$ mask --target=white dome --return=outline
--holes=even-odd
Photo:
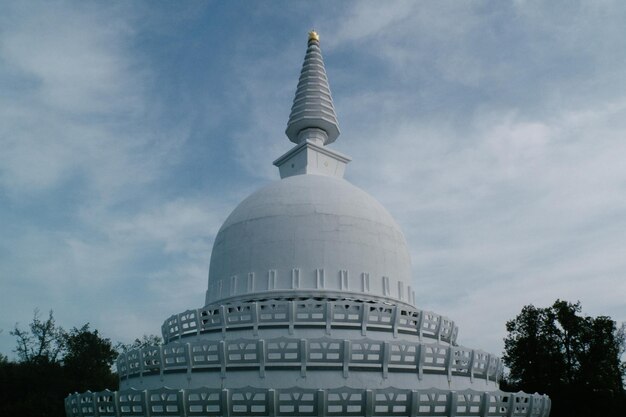
[[[410,259],[405,239],[398,225],[384,207],[368,194],[341,178],[318,175],[296,175],[272,183],[246,198],[229,216],[218,233],[213,248],[209,273],[209,286],[206,298],[206,304],[229,298],[243,298],[254,293],[256,297],[263,296],[288,296],[295,291],[301,296],[305,294],[336,292],[383,297],[413,303],[410,274]]]

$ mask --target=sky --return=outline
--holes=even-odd
[[[113,341],[129,342],[145,334],[159,334],[161,324],[170,315],[203,305],[212,244],[220,225],[242,198],[279,177],[272,161],[292,147],[284,133],[311,27],[317,29],[342,133],[333,148],[352,157],[345,177],[380,201],[402,226],[411,252],[417,307],[449,316],[460,327],[459,344],[502,354],[506,321],[515,317],[524,305],[548,306],[558,299],[582,302],[583,313],[626,321],[626,7],[625,1],[466,1],[341,1],[118,2],[2,1],[0,5],[0,325],[0,353],[11,356],[16,343],[9,330],[29,323],[35,310],[53,310],[58,324],[66,328],[88,324]]]

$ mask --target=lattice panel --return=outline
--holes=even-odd
[[[199,314],[201,326],[200,331],[208,331],[216,329],[222,328],[223,325],[222,316],[218,307],[206,307],[198,310]]]
[[[430,391],[418,392],[418,397],[416,415],[433,417],[438,416],[448,416],[450,412],[449,402],[449,396],[454,395],[450,392],[439,390],[428,390]]]
[[[206,368],[220,368],[222,361],[220,354],[220,341],[195,341],[190,344],[191,356],[191,361],[192,367],[197,369]]]
[[[181,390],[162,388],[155,390],[151,390],[146,393],[147,403],[147,408],[149,411],[151,417],[176,417],[181,415],[183,410],[182,401],[183,394]]]
[[[231,409],[229,414],[232,416],[269,416],[269,391],[264,389],[247,388],[229,390],[228,396]]]
[[[281,390],[276,395],[276,416],[304,416],[318,416],[319,412],[318,407],[317,394],[317,390],[313,389],[307,389],[294,388]]]
[[[179,318],[179,328],[181,329],[181,333],[197,333],[199,326],[199,317],[198,310],[188,310],[179,314],[178,320]]]
[[[96,392],[94,395],[94,402],[95,408],[99,417],[116,417],[116,393],[108,390],[105,390],[100,392]]]
[[[126,363],[129,375],[137,374],[141,372],[141,367],[140,350],[131,350],[125,354],[126,358]]]
[[[469,375],[472,356],[472,350],[457,347],[453,347],[451,350],[452,360],[450,365],[452,373],[456,375]]]
[[[332,310],[332,322],[339,326],[350,326],[355,327],[360,326],[363,319],[363,304],[343,302],[331,302]]]
[[[222,405],[222,389],[199,388],[193,389],[183,390],[184,403],[186,404],[185,412],[185,416],[193,417],[218,416],[225,415]]]
[[[161,367],[161,363],[160,350],[158,346],[150,346],[140,350],[140,355],[143,369],[142,370],[143,373],[160,372]]]
[[[324,366],[341,366],[343,363],[344,352],[343,345],[343,341],[340,341],[332,339],[313,339],[308,341],[307,356],[307,363],[318,364]]]
[[[416,329],[419,327],[419,323],[420,311],[416,310],[412,310],[398,309],[399,312],[398,317],[398,324],[399,328],[405,329]]]
[[[378,416],[409,416],[411,413],[411,404],[412,394],[411,390],[400,390],[391,388],[384,390],[377,390],[375,394],[372,395],[373,409],[373,413]]]
[[[456,405],[457,403],[456,411],[456,415],[459,417],[480,415],[482,405],[482,401],[483,395],[479,393],[475,392],[462,392],[457,394],[456,399],[457,397]]]
[[[289,323],[290,314],[289,303],[284,301],[276,301],[272,302],[264,302],[258,303],[259,319],[259,325],[284,325]]]
[[[295,323],[300,323],[303,325],[313,325],[324,326],[327,320],[327,310],[325,302],[295,302]]]
[[[285,367],[286,366],[300,366],[303,359],[303,354],[301,350],[301,346],[303,343],[299,340],[282,338],[280,339],[274,339],[266,342],[265,362],[269,366]]]
[[[237,305],[224,307],[227,314],[226,318],[226,322],[229,328],[244,327],[250,327],[256,320],[255,316],[256,312],[254,304],[241,304]]]
[[[131,390],[121,392],[118,397],[118,410],[120,416],[135,416],[139,417],[147,415],[146,410],[146,398],[147,392],[145,391]]]
[[[78,408],[83,416],[95,416],[95,409],[94,398],[93,393],[89,392],[79,396],[78,404]]]
[[[380,368],[383,360],[384,350],[384,343],[381,341],[361,340],[351,341],[350,367]]]
[[[392,369],[410,369],[414,370],[417,369],[419,361],[419,350],[423,346],[416,344],[401,343],[393,342],[388,344],[389,354],[388,353],[389,367]]]
[[[368,323],[372,328],[385,329],[391,329],[394,321],[394,311],[395,307],[387,305],[370,305],[368,315]]]
[[[344,388],[329,389],[326,394],[326,405],[325,416],[365,416],[366,396],[365,390]]]
[[[424,351],[424,370],[433,371],[439,371],[443,372],[446,371],[446,367],[448,356],[448,348],[442,346],[431,344],[426,344],[421,346]]]
[[[260,356],[258,350],[258,344],[256,340],[240,340],[226,343],[226,354],[228,366],[251,366],[258,365],[260,361]]]
[[[188,344],[171,343],[163,346],[163,353],[164,369],[169,370],[186,369],[189,363],[188,356]]]

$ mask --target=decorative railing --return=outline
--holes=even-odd
[[[396,337],[398,333],[414,334],[421,338],[427,337],[454,344],[458,334],[458,328],[452,320],[431,312],[385,304],[356,301],[273,300],[269,301],[244,302],[225,305],[211,305],[174,315],[167,319],[162,326],[162,333],[165,343],[189,336],[211,332],[241,329],[252,329],[255,336],[261,327],[286,327],[292,335],[294,327],[320,327],[326,329],[326,333],[330,334],[332,328],[346,328],[361,329],[362,335],[366,335],[367,331],[391,331]]]
[[[481,351],[458,346],[404,341],[385,341],[365,339],[345,340],[328,338],[314,339],[276,338],[272,339],[207,340],[194,340],[187,343],[176,342],[129,351],[118,358],[117,371],[122,379],[177,372],[212,372],[219,372],[224,379],[228,372],[243,368],[258,370],[262,378],[267,370],[292,368],[299,371],[303,377],[311,369],[337,369],[347,378],[350,371],[373,371],[382,373],[384,379],[389,372],[414,372],[420,380],[424,373],[448,375],[448,380],[455,376],[484,379],[488,381],[498,381],[502,370],[502,364],[499,358]]]
[[[216,389],[208,388],[180,389],[128,390],[117,392],[105,391],[70,395],[65,399],[66,417],[123,417],[127,416],[166,417],[218,416],[229,417],[288,417],[303,416],[318,417],[341,416],[364,417],[387,416],[402,417],[432,416],[483,417],[548,417],[551,405],[548,396],[536,394],[495,392],[481,392],[472,390],[448,391],[435,389],[411,390],[394,388],[380,389],[354,389],[345,387],[334,389],[307,389],[301,388],[279,389],[265,389],[246,387],[233,389]]]

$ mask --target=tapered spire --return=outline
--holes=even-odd
[[[308,139],[324,145],[334,142],[340,133],[320,47],[319,36],[315,31],[310,31],[308,39],[308,45],[286,131],[286,134],[291,141],[298,144]]]

